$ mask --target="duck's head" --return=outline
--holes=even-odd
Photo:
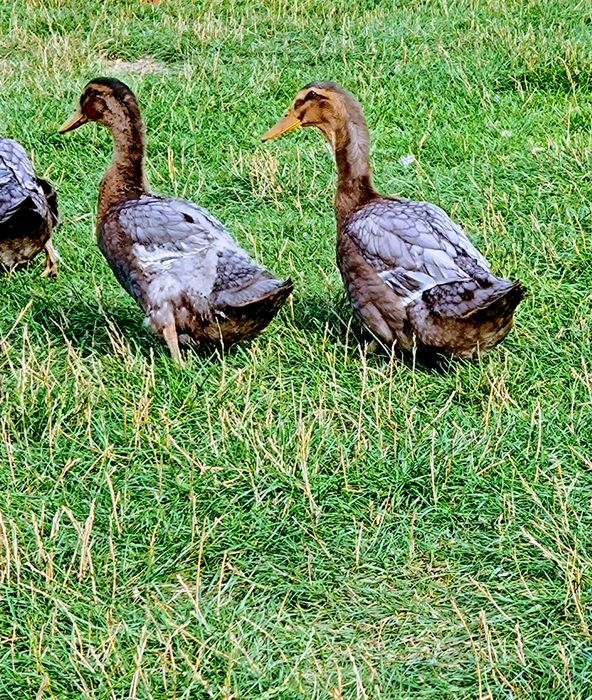
[[[95,78],[87,84],[81,96],[78,110],[59,129],[59,134],[74,130],[89,121],[98,122],[112,128],[125,119],[141,119],[136,99],[130,88],[122,82],[116,79],[106,78]]]
[[[359,121],[364,122],[361,109],[355,98],[347,91],[335,83],[327,82],[316,82],[306,86],[299,91],[286,115],[262,137],[263,141],[272,140],[301,127],[314,126],[321,130],[327,140],[335,146],[336,142],[336,135],[342,130],[344,123]]]

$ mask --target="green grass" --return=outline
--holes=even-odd
[[[402,2],[171,0],[148,6],[135,0],[83,3],[66,0],[7,1],[0,8],[0,130],[26,145],[39,172],[51,178],[60,195],[62,225],[54,238],[64,260],[58,281],[41,279],[42,261],[0,280],[0,698],[187,698],[592,699],[592,357],[592,13],[587,2],[474,0]],[[441,373],[363,354],[334,264],[334,165],[319,134],[309,129],[268,145],[258,142],[304,83],[328,79],[341,82],[361,99],[372,131],[375,181],[381,191],[437,202],[462,223],[500,275],[523,280],[530,292],[505,343],[477,363],[455,363]],[[70,115],[87,80],[98,75],[121,77],[137,92],[148,129],[149,178],[155,191],[191,198],[211,210],[264,265],[295,280],[294,297],[265,334],[222,357],[193,355],[181,371],[173,367],[165,347],[144,331],[140,312],[117,284],[96,247],[93,233],[97,188],[111,153],[110,136],[93,125],[61,138],[55,129]],[[408,168],[399,159],[411,152],[417,160]]]

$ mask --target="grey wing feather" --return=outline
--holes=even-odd
[[[204,209],[195,204],[182,200],[145,196],[119,208],[117,214],[119,222],[131,240],[135,264],[146,278],[155,280],[152,288],[158,297],[175,296],[182,293],[194,298],[209,298],[212,293],[227,287],[238,289],[259,271],[263,271],[234,240],[222,225]]]
[[[236,250],[226,249],[219,255],[218,272],[215,289],[217,303],[221,306],[241,307],[249,304],[277,291],[280,287],[284,285],[284,281],[274,278],[270,272],[256,263],[241,249]]]
[[[148,196],[144,196],[137,200],[133,200],[119,208],[119,219],[134,244],[152,246],[156,245],[172,251],[179,250],[188,250],[192,248],[210,244],[215,240],[224,241],[234,245],[233,239],[223,226],[204,209],[193,203],[181,200]]]
[[[38,183],[32,166],[23,147],[12,139],[0,139],[0,223],[6,222],[27,200],[31,201],[33,206],[41,216],[45,216],[47,212],[47,205],[44,192]]]
[[[475,268],[487,278],[491,273],[489,264],[471,243],[462,229],[449,218],[444,211],[431,203],[391,200],[382,200],[356,211],[346,223],[346,232],[358,246],[364,257],[377,271],[381,278],[409,303],[429,289],[440,284],[471,279],[469,271]]]

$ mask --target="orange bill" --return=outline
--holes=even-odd
[[[277,122],[278,123],[270,129],[267,133],[262,136],[262,140],[265,141],[271,140],[296,129],[301,126],[301,121],[294,115],[289,113]]]
[[[58,129],[58,133],[62,134],[75,129],[79,127],[88,121],[87,117],[83,115],[79,109]]]

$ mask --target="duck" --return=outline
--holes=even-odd
[[[0,270],[7,272],[23,267],[42,251],[46,253],[46,264],[43,275],[50,277],[57,276],[59,256],[52,243],[52,234],[58,223],[58,207],[56,191],[48,181],[37,176],[25,150],[17,141],[7,138],[0,138]]]
[[[368,127],[360,104],[350,92],[334,82],[315,82],[307,85],[297,93],[289,110],[262,138],[266,142],[303,127],[317,127],[332,146],[338,174],[335,207],[337,230],[337,264],[354,313],[379,343],[424,357],[452,357],[471,359],[494,347],[506,337],[512,326],[514,312],[526,292],[522,284],[497,277],[486,259],[471,242],[463,229],[435,204],[379,194],[374,188],[370,163],[370,140]]]
[[[136,96],[126,84],[116,79],[100,77],[92,80],[84,87],[76,112],[58,130],[63,134],[78,128],[87,122],[96,122],[110,129],[114,144],[113,159],[106,171],[99,190],[96,232],[99,248],[120,284],[145,312],[147,326],[165,341],[174,361],[182,364],[180,345],[212,345],[224,347],[254,337],[268,325],[290,295],[293,285],[290,279],[277,279],[266,269],[258,264],[243,250],[219,221],[203,208],[191,202],[150,192],[145,173],[146,133]]]

